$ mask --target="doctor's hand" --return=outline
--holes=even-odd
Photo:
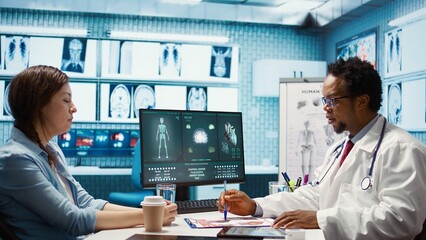
[[[293,228],[314,229],[318,229],[319,227],[316,216],[316,211],[300,210],[294,210],[296,211],[292,211],[284,212],[277,217],[274,221],[272,227],[275,228],[283,227],[288,228]]]
[[[254,215],[254,214],[256,210],[256,205],[255,201],[250,198],[247,194],[241,191],[239,191],[235,189],[230,189],[232,190],[227,190],[225,195],[225,192],[222,192],[217,202],[218,210],[223,213],[224,209],[225,203],[227,204],[227,208],[228,212],[238,215]]]

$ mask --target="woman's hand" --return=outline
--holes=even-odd
[[[175,219],[177,214],[177,205],[173,203],[169,202],[171,201],[167,201],[166,200],[167,204],[164,209],[164,212],[163,225],[171,225],[172,222],[176,220]]]

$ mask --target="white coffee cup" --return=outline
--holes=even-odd
[[[163,221],[164,215],[164,208],[166,204],[166,203],[163,197],[159,196],[146,196],[141,204],[143,209],[145,231],[152,232],[157,232],[162,230]]]

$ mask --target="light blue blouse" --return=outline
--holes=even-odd
[[[17,236],[22,239],[76,239],[80,236],[94,232],[96,219],[96,211],[103,208],[107,201],[95,199],[85,191],[82,187],[69,173],[64,155],[58,145],[52,141],[48,143],[48,148],[56,152],[59,162],[56,167],[58,173],[68,180],[76,206],[69,200],[65,191],[55,173],[49,166],[47,160],[47,154],[36,144],[30,140],[19,130],[13,127],[10,138],[6,144],[0,147],[0,214],[13,229]]]

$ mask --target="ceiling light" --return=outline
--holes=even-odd
[[[388,22],[388,25],[392,27],[398,27],[411,23],[418,21],[422,19],[426,18],[426,8],[425,8],[418,10],[408,14],[402,17],[392,20]]]
[[[196,4],[201,2],[203,0],[162,0],[162,2],[172,3],[181,4]]]
[[[33,27],[11,26],[0,26],[0,32],[3,34],[15,34],[32,35],[49,36],[53,35],[54,36],[77,36],[86,37],[90,35],[90,31],[87,29],[78,29],[56,28],[37,28]]]
[[[314,9],[318,7],[323,4],[324,4],[325,1],[323,0],[318,1],[310,0],[293,0],[289,1],[280,5],[280,9],[285,10],[291,10],[289,9],[296,10],[305,10],[309,11]]]
[[[162,41],[183,42],[206,43],[225,43],[229,42],[229,37],[225,36],[217,36],[195,35],[191,35],[169,34],[156,33],[134,32],[116,31],[112,30],[108,30],[106,35],[112,38],[118,38],[142,40],[151,41]]]

